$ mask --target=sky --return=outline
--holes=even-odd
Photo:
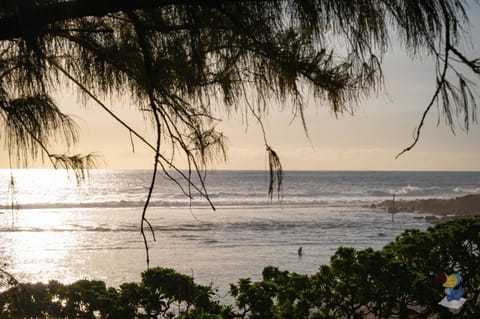
[[[427,57],[413,61],[393,43],[393,48],[383,59],[386,88],[379,96],[374,96],[360,103],[355,109],[355,115],[340,115],[337,119],[327,106],[314,101],[311,96],[306,95],[307,106],[306,111],[307,135],[300,121],[292,121],[292,113],[278,105],[272,105],[264,123],[269,143],[280,157],[284,169],[289,170],[480,170],[480,124],[473,124],[468,133],[459,128],[453,133],[440,116],[438,109],[432,109],[427,119],[419,142],[413,150],[395,159],[396,154],[413,141],[413,133],[435,89],[435,69],[431,59]],[[148,169],[153,167],[154,153],[134,139],[135,151],[133,153],[129,133],[111,118],[94,103],[90,102],[83,106],[70,91],[56,93],[56,100],[65,112],[74,116],[79,126],[80,142],[72,153],[97,153],[100,157],[98,168],[121,169]],[[252,117],[245,121],[244,113],[225,115],[218,127],[228,138],[228,161],[211,163],[210,169],[266,169],[267,161],[261,129]],[[152,131],[126,99],[116,99],[112,101],[105,101],[118,115],[151,139],[153,144]],[[480,11],[477,6],[472,10],[471,27],[472,47],[467,50],[470,57],[480,57]],[[1,150],[0,167],[8,168],[8,157],[6,151]],[[28,167],[51,167],[38,161]]]

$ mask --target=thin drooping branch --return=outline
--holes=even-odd
[[[435,91],[429,103],[423,113],[417,129],[415,130],[413,142],[407,147],[397,154],[395,158],[397,159],[403,154],[413,149],[420,139],[422,127],[423,127],[425,120],[433,105],[436,103],[443,88],[445,86],[447,73],[449,66],[449,55],[451,48],[451,31],[450,18],[445,9],[444,8],[445,28],[445,49],[443,65],[443,69],[440,75],[437,79],[437,86]],[[437,53],[437,62],[440,58]]]
[[[94,94],[56,62],[50,60],[49,62],[58,69],[69,79],[94,101],[105,111],[120,124],[127,129],[129,133],[135,136],[148,147],[155,152],[157,148],[148,141],[134,129],[113,112]],[[193,187],[201,196],[205,198],[211,207],[211,208],[215,210],[215,206],[205,191],[205,185],[202,183],[202,190],[194,183],[191,180],[187,175],[179,169],[169,160],[161,154],[159,154],[159,160],[167,163],[168,167],[174,170],[178,174],[180,175],[183,180],[187,181],[189,187]],[[160,163],[163,173],[179,187],[186,196],[191,197],[190,193],[184,190],[183,186],[169,173],[166,167],[161,163]]]
[[[153,88],[152,57],[150,48],[146,41],[146,35],[137,18],[133,13],[129,13],[128,16],[133,23],[136,35],[138,39],[143,59],[143,66],[147,81],[146,89],[149,101],[150,108],[155,121],[156,137],[154,164],[151,180],[146,200],[141,215],[141,220],[140,231],[143,239],[146,252],[146,258],[147,268],[149,268],[150,260],[148,241],[146,237],[144,226],[146,224],[148,225],[152,234],[154,240],[155,242],[155,233],[151,224],[146,217],[146,215],[154,189],[157,175],[160,152],[162,133],[162,127],[156,104],[155,104]]]
[[[177,124],[167,111],[162,108],[156,108],[165,124],[164,126],[168,132],[170,139],[175,142],[178,142],[185,155],[187,156],[188,168],[187,178],[191,181],[192,174],[191,169],[193,164],[202,190],[208,202],[211,202],[205,184],[205,177],[200,174],[201,170],[195,156],[185,140],[185,136],[181,133]],[[165,99],[176,106],[173,109],[176,116],[180,118],[182,122],[193,130],[198,132],[198,128],[194,126],[194,124],[189,121],[188,117],[192,117],[199,116],[199,114],[180,114],[181,111],[186,112],[184,109],[186,104],[178,105],[177,102],[178,99]],[[187,185],[189,187],[187,195],[191,201],[192,198],[191,191],[192,182]],[[154,97],[155,104],[160,105],[163,103]],[[215,207],[211,204],[211,208],[215,211]],[[204,160],[201,164],[205,165]],[[208,115],[200,115],[203,116],[208,117]],[[185,115],[188,118],[184,118]]]
[[[279,200],[283,197],[282,189],[284,176],[280,158],[276,152],[272,149],[267,140],[267,136],[263,121],[261,117],[255,110],[252,105],[246,97],[245,101],[251,113],[257,121],[257,122],[261,129],[266,151],[268,156],[269,175],[269,179],[268,194],[271,200],[273,199],[274,189],[274,185],[277,184],[276,191]],[[246,88],[242,83],[242,88],[245,92]]]
[[[450,45],[449,47],[450,51],[454,53],[460,60],[461,62],[470,67],[473,72],[477,74],[480,74],[480,59],[470,60],[463,54],[453,46]]]
[[[141,227],[140,231],[142,235],[146,252],[146,258],[147,268],[149,268],[150,260],[148,240],[147,240],[144,228],[145,223],[148,225],[153,237],[153,240],[156,241],[154,229],[149,221],[146,217],[147,210],[152,196],[155,185],[158,168],[159,159],[160,155],[161,131],[161,125],[159,117],[156,106],[151,99],[151,106],[155,121],[156,125],[156,129],[157,133],[156,140],[154,168],[152,172],[151,182],[142,212],[141,219]]]
[[[104,103],[100,101],[98,97],[91,92],[82,84],[68,72],[62,67],[54,61],[50,60],[49,63],[50,63],[59,70],[93,100],[113,118],[120,124],[126,128],[129,132],[129,133],[134,135],[153,150],[156,148],[142,136],[138,132],[132,128],[124,121],[108,108]]]
[[[159,109],[155,106],[155,101],[152,94],[151,101],[151,107],[154,115],[156,126],[157,135],[156,140],[157,141],[155,146],[151,144],[142,136],[114,113],[92,93],[83,85],[57,63],[53,61],[49,61],[51,63],[73,82],[84,92],[106,111],[112,117],[129,131],[129,133],[134,135],[155,152],[155,166],[152,174],[151,183],[142,212],[141,219],[141,227],[140,231],[143,239],[146,251],[146,257],[147,267],[149,266],[150,260],[148,241],[145,234],[144,225],[147,224],[155,242],[155,233],[151,224],[146,217],[146,213],[153,193],[156,177],[158,170],[158,165],[162,166],[162,171],[166,174],[169,179],[175,182],[188,197],[191,197],[190,192],[185,192],[182,185],[173,177],[168,172],[161,162],[166,160],[160,153],[161,129],[161,125],[158,113]],[[190,176],[186,176],[172,164],[167,161],[170,167],[174,168],[188,183],[189,187],[193,187],[200,194],[205,198],[214,210],[216,210],[207,193],[204,178],[200,177],[200,182],[203,189],[199,189],[196,184],[192,182]],[[199,167],[196,167],[198,172]]]
[[[419,140],[421,135],[421,131],[424,124],[426,118],[432,107],[436,102],[444,84],[447,66],[445,62],[445,67],[441,77],[437,82],[437,87],[428,105],[424,111],[420,120],[419,124],[414,133],[414,139],[412,143],[401,151],[394,157],[397,159],[406,152],[411,151],[415,147]]]

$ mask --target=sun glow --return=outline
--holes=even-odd
[[[8,251],[3,251],[2,256],[8,267],[12,265],[15,269],[14,273],[20,273],[29,274],[27,280],[34,281],[46,281],[53,278],[58,277],[58,264],[68,264],[70,247],[77,245],[78,240],[76,232],[70,232],[67,225],[71,225],[68,215],[62,214],[62,210],[54,207],[51,203],[57,203],[69,193],[73,187],[77,187],[76,179],[63,170],[33,169],[35,170],[0,170],[1,178],[0,192],[2,199],[0,206],[0,228],[4,233],[2,246],[15,248]]]
[[[71,247],[77,245],[79,239],[77,233],[68,231],[63,225],[68,224],[64,215],[60,210],[55,211],[41,210],[30,210],[16,210],[8,212],[4,211],[0,216],[0,227],[3,231],[4,235],[2,239],[4,247],[10,247],[9,251],[4,251],[2,255],[8,267],[13,266],[15,270],[13,274],[17,273],[28,274],[28,278],[23,278],[33,282],[44,281],[58,277],[59,273],[58,269],[58,265],[67,264],[70,257]],[[67,273],[60,273],[67,279],[70,277],[66,268]]]
[[[0,170],[0,181],[2,181],[0,188],[1,193],[8,192],[8,198],[3,197],[7,204],[2,205],[1,209],[7,209],[13,203],[22,209],[39,208],[47,208],[48,204],[68,199],[69,194],[76,193],[71,191],[73,190],[80,192],[85,188],[80,185],[78,185],[74,175],[65,170],[43,169],[17,169],[15,170]]]

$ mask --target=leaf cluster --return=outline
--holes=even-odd
[[[5,318],[127,318],[199,318],[210,319],[231,317],[229,308],[212,301],[213,292],[210,287],[195,284],[192,278],[178,273],[172,269],[162,268],[153,268],[143,272],[141,283],[124,283],[118,289],[106,287],[104,282],[93,280],[80,280],[71,284],[62,284],[53,280],[46,284],[41,283],[31,284],[20,284],[0,294],[0,317]]]
[[[319,103],[329,105],[334,113],[352,112],[358,102],[383,86],[382,58],[395,37],[401,38],[405,49],[412,55],[431,54],[455,72],[451,55],[456,55],[464,65],[476,72],[478,63],[461,55],[457,45],[468,18],[466,1],[456,0],[426,0],[421,2],[408,0],[356,1],[319,0],[247,1],[138,1],[130,3],[84,0],[26,0],[22,1],[3,1],[0,5],[0,125],[6,132],[3,138],[12,157],[25,161],[41,152],[51,157],[49,144],[56,136],[68,144],[77,142],[73,123],[53,102],[51,94],[71,84],[84,99],[93,99],[107,110],[101,99],[111,96],[125,96],[130,98],[141,113],[153,122],[159,141],[149,144],[155,150],[157,144],[162,145],[155,159],[161,167],[174,167],[174,156],[179,150],[191,169],[201,169],[211,160],[225,157],[226,138],[216,130],[216,114],[239,109],[242,104],[252,105],[243,110],[261,116],[276,103],[288,104],[305,125],[302,89],[310,86]],[[470,109],[475,103],[475,92],[470,82],[457,71],[460,81],[458,86],[447,85],[441,62],[438,68],[440,88],[434,99],[441,95],[448,124],[453,125],[452,114],[465,115],[465,126],[473,119]],[[39,105],[37,112],[32,112],[32,105]],[[130,131],[134,131],[110,112]]]
[[[241,279],[237,285],[232,285],[231,292],[235,299],[242,318],[408,318],[477,318],[480,314],[480,279],[478,270],[480,266],[480,218],[476,218],[455,220],[438,224],[424,232],[416,230],[407,230],[393,242],[381,250],[376,251],[372,249],[358,250],[346,247],[340,247],[332,257],[329,265],[322,265],[317,273],[311,276],[281,271],[273,267],[264,268],[262,281],[253,282],[249,279]],[[434,285],[435,274],[440,271],[450,274],[457,272],[463,277],[467,301],[460,311],[452,312],[437,304],[445,295],[443,288]]]

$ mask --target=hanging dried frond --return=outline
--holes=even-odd
[[[71,155],[63,154],[49,154],[49,158],[52,162],[54,168],[60,168],[65,169],[69,171],[73,171],[76,179],[77,183],[84,181],[88,174],[88,170],[96,167],[96,163],[97,155],[93,154],[82,155],[80,154]]]
[[[283,198],[283,193],[282,191],[284,175],[283,170],[280,159],[278,155],[271,147],[267,145],[266,149],[268,157],[269,171],[270,175],[268,193],[271,199],[273,199],[273,193],[277,193],[279,201]]]

